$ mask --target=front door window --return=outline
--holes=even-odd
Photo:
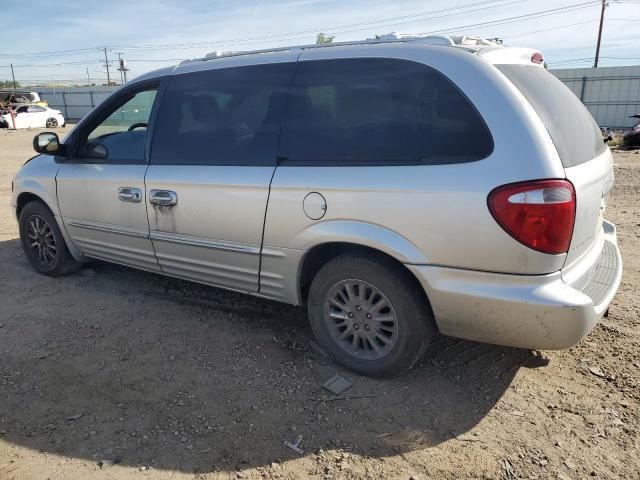
[[[111,163],[132,164],[145,163],[145,144],[149,119],[157,91],[156,87],[130,94],[109,113],[107,117],[91,130],[82,144],[79,153],[80,157]]]

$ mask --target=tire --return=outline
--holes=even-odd
[[[58,127],[58,120],[52,117],[47,119],[45,124],[46,126],[46,128],[54,128]]]
[[[344,254],[331,260],[320,269],[311,283],[308,300],[308,309],[311,326],[317,340],[327,351],[334,361],[360,374],[376,377],[392,376],[410,369],[420,358],[437,333],[433,316],[424,294],[409,273],[386,259],[363,254]]]
[[[25,205],[20,214],[19,221],[19,231],[22,246],[28,261],[35,270],[42,274],[54,277],[69,274],[81,268],[81,263],[75,260],[70,253],[54,216],[44,204],[38,201],[33,201]]]

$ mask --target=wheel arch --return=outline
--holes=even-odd
[[[44,190],[38,193],[30,190],[19,192],[16,198],[16,218],[19,223],[21,213],[24,207],[29,203],[33,201],[37,201],[43,204],[52,214],[57,223],[69,251],[75,260],[84,262],[86,259],[72,241],[67,232],[64,223],[61,218],[57,209],[52,208],[51,200]],[[48,197],[50,201],[46,201]]]
[[[402,275],[410,281],[414,286],[426,303],[428,308],[432,311],[431,305],[428,297],[418,278],[415,275],[400,259],[382,250],[369,246],[357,243],[347,242],[337,242],[333,241],[319,244],[308,250],[302,258],[300,262],[298,277],[298,292],[300,304],[306,305],[310,286],[313,279],[320,269],[324,265],[332,259],[344,254],[358,254],[372,258],[392,266]]]
[[[322,264],[343,253],[357,250],[366,254],[372,254],[386,261],[391,261],[417,281],[405,264],[429,264],[426,256],[417,246],[401,235],[384,227],[366,222],[346,220],[333,220],[322,222],[317,222],[310,225],[297,235],[289,247],[299,251],[305,252],[299,262],[297,272],[297,293],[300,304],[306,303],[308,288],[311,280]]]
[[[299,233],[291,243],[289,247],[298,250],[306,252],[320,245],[328,243],[342,243],[359,245],[379,251],[388,255],[405,264],[425,264],[429,263],[426,255],[418,247],[405,237],[398,233],[376,224],[361,221],[343,220],[329,220],[331,221],[313,223]]]
[[[20,214],[23,209],[29,202],[34,201],[38,201],[48,208],[56,217],[58,212],[50,205],[50,198],[47,202],[47,195],[42,192],[35,193],[32,191],[24,191],[17,195],[16,204],[16,216],[19,221]]]

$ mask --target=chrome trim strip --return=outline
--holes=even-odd
[[[171,233],[155,231],[151,231],[150,236],[151,240],[163,241],[166,242],[180,244],[189,246],[207,248],[226,251],[230,251],[255,255],[260,255],[260,248],[256,247],[234,243],[208,240],[203,238]]]
[[[116,225],[92,223],[74,220],[64,222],[69,226],[110,233],[119,234],[132,237],[149,239],[148,233],[142,231]]]

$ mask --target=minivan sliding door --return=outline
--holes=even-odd
[[[279,63],[239,66],[237,58],[211,60],[210,69],[202,70],[202,64],[185,65],[170,79],[159,110],[152,143],[150,162],[145,181],[151,239],[162,271],[174,276],[242,291],[257,292],[263,227],[270,183],[275,169],[280,124],[286,93],[295,65],[296,54],[290,54],[290,60]]]

